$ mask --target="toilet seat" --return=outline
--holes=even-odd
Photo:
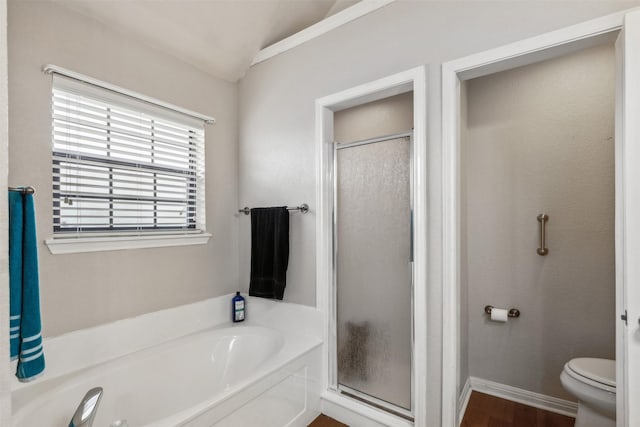
[[[565,370],[567,374],[576,380],[610,393],[616,393],[615,370],[615,360],[592,358],[575,358],[566,363]]]

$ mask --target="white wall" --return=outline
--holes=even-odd
[[[234,214],[237,207],[237,86],[212,77],[177,59],[156,50],[110,28],[50,1],[26,1],[10,0],[8,10],[9,38],[9,82],[10,136],[9,159],[11,166],[9,181],[12,185],[31,185],[35,187],[38,224],[43,334],[50,336],[230,293],[237,288],[237,219]],[[90,253],[52,256],[42,241],[52,235],[50,103],[52,77],[41,73],[42,66],[48,62],[217,118],[217,124],[206,127],[206,152],[207,228],[213,235],[207,245]]]
[[[0,197],[0,266],[0,314],[0,336],[6,337],[0,341],[0,425],[9,425],[11,412],[10,376],[9,349],[9,300],[8,259],[8,218],[7,197]],[[0,0],[0,189],[7,188],[8,164],[8,109],[7,66],[7,33],[6,29],[7,19],[7,5],[6,0]]]
[[[465,189],[462,198],[466,213],[461,220],[467,227],[462,239],[467,255],[460,261],[467,281],[461,284],[468,294],[468,367],[469,375],[556,397],[572,398],[563,388],[558,378],[565,362],[576,357],[594,357],[615,358],[614,136],[615,54],[613,45],[604,45],[557,59],[467,81],[467,126],[461,140]],[[520,308],[521,317],[504,324],[489,321],[482,309],[487,304],[505,308]],[[538,245],[538,213],[548,213],[547,234],[548,256],[541,257],[535,252]]]
[[[429,215],[428,222],[430,233],[429,286],[429,394],[428,405],[429,425],[439,425],[441,369],[441,289],[439,239],[441,227],[440,204],[440,92],[439,63],[640,4],[636,1],[622,2],[595,2],[587,1],[553,2],[404,1],[400,0],[383,8],[269,60],[254,66],[239,83],[239,156],[240,168],[239,197],[241,205],[255,206],[267,204],[310,202],[312,212],[304,217],[292,215],[291,230],[291,254],[285,300],[311,305],[315,304],[315,209],[314,102],[316,98],[423,64],[433,64],[429,68]],[[239,247],[241,284],[247,289],[250,242],[247,221],[241,226]]]

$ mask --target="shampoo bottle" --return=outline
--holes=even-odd
[[[232,297],[232,318],[233,322],[240,322],[245,320],[245,300],[240,294],[240,292],[236,292],[236,296]]]

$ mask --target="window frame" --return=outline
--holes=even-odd
[[[51,90],[51,112],[52,140],[51,145],[52,171],[61,174],[60,164],[66,158],[78,160],[78,165],[84,165],[83,158],[91,160],[92,155],[79,152],[71,153],[55,147],[53,131],[54,116],[53,99],[55,89],[108,104],[115,108],[132,110],[152,117],[151,122],[166,120],[181,124],[188,128],[202,129],[202,133],[194,133],[193,137],[189,135],[190,129],[185,132],[187,136],[185,147],[190,150],[192,146],[195,153],[194,164],[188,166],[189,173],[184,169],[167,165],[141,165],[133,160],[121,159],[107,160],[100,158],[95,167],[111,171],[110,164],[135,168],[134,172],[154,179],[153,189],[155,194],[155,180],[162,171],[185,175],[185,193],[187,209],[192,205],[195,216],[185,215],[185,225],[162,226],[158,218],[159,200],[147,199],[154,219],[152,225],[113,226],[114,211],[112,191],[102,199],[110,201],[108,210],[109,226],[84,228],[79,223],[66,228],[61,224],[60,205],[64,194],[58,177],[52,176],[52,230],[54,235],[45,241],[52,254],[158,247],[206,244],[211,236],[206,230],[204,149],[206,132],[205,125],[213,123],[214,119],[169,104],[90,78],[80,78],[74,73],[59,73],[55,70],[49,70],[54,75]],[[112,189],[114,184],[110,175],[104,187]],[[153,152],[154,141],[150,139],[149,148]],[[195,189],[192,196],[190,188]]]

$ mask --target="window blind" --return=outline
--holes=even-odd
[[[53,224],[55,234],[74,233],[154,233],[204,231],[204,125],[203,121],[136,99],[61,76],[53,75],[52,108]]]

